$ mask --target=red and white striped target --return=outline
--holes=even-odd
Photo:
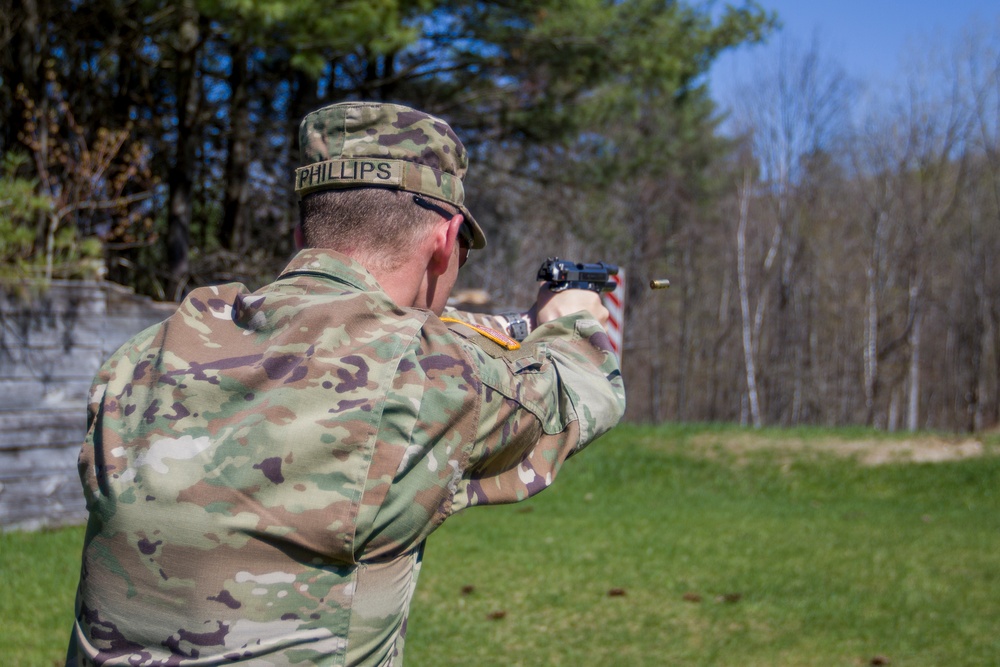
[[[616,285],[615,291],[602,294],[602,302],[609,312],[607,329],[612,347],[620,359],[623,347],[624,308],[625,304],[625,271],[620,268],[618,274],[611,276]]]

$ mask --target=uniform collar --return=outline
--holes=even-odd
[[[344,283],[363,291],[383,291],[381,286],[365,267],[346,255],[330,249],[308,248],[300,251],[295,255],[281,273],[280,278],[289,277],[294,274],[308,274],[325,276]]]

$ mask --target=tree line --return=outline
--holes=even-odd
[[[628,279],[624,362],[632,420],[720,420],[763,425],[866,424],[884,428],[984,429],[1000,422],[1000,287],[990,260],[1000,251],[999,52],[996,35],[983,34],[939,64],[930,62],[865,111],[859,89],[816,49],[786,49],[775,63],[760,63],[734,103],[720,110],[709,95],[708,71],[721,52],[776,36],[779,19],[752,1],[718,10],[713,4],[650,0],[439,1],[158,0],[0,0],[0,229],[5,279],[101,274],[160,299],[177,299],[194,286],[238,278],[254,288],[273,276],[289,257],[297,211],[292,186],[299,118],[316,107],[350,98],[408,103],[449,119],[470,149],[469,202],[491,243],[463,269],[462,286],[486,289],[498,307],[521,306],[533,297],[532,277],[545,256],[618,263]],[[645,283],[664,276],[674,284],[668,292],[649,292]]]
[[[166,299],[176,299],[192,286],[232,276],[261,280],[288,256],[290,229],[297,215],[290,177],[297,160],[297,123],[305,113],[325,104],[358,98],[406,102],[451,120],[468,144],[479,173],[491,169],[490,156],[502,151],[559,150],[588,135],[599,138],[602,119],[641,104],[647,81],[655,81],[672,107],[690,106],[685,97],[704,98],[702,84],[708,64],[725,48],[761,38],[773,20],[753,3],[715,15],[703,8],[655,0],[601,1],[344,0],[336,3],[313,0],[73,0],[1,0],[0,5],[0,153],[9,154],[7,171],[39,179],[39,193],[53,201],[51,216],[38,215],[33,238],[22,237],[22,256],[47,252],[50,275],[56,248],[72,248],[73,239],[100,238],[110,278]],[[526,163],[519,170],[530,179],[537,165]]]
[[[976,431],[995,427],[1000,417],[1000,274],[994,269],[1000,242],[1000,23],[992,31],[972,25],[955,45],[924,43],[896,82],[873,92],[850,80],[816,43],[804,49],[785,39],[774,55],[758,63],[731,105],[730,127],[742,140],[720,165],[717,194],[699,216],[683,216],[676,236],[667,246],[681,291],[665,310],[656,309],[650,331],[672,352],[653,357],[649,391],[632,395],[654,396],[647,408],[656,418],[737,420],[754,425],[864,424],[886,429],[938,429]]]

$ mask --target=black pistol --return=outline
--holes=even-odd
[[[600,293],[612,292],[616,289],[616,284],[612,277],[618,274],[619,266],[603,262],[591,263],[581,263],[555,258],[545,259],[538,272],[537,279],[543,281],[548,281],[550,290],[554,292],[560,292],[567,289],[585,289]]]

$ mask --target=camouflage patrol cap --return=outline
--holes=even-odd
[[[331,105],[309,113],[302,121],[299,129],[300,165],[295,172],[295,191],[300,198],[313,192],[329,189],[370,186],[400,189],[448,202],[459,209],[473,231],[473,248],[478,249],[486,246],[485,237],[480,227],[464,204],[463,178],[467,170],[468,158],[465,148],[450,126],[441,119],[401,105],[369,102],[348,102]]]

